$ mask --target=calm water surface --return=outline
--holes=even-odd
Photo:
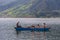
[[[60,40],[60,18],[0,18],[0,40]],[[46,23],[48,27],[52,27],[51,28],[49,32],[37,32],[23,31],[18,33],[20,34],[17,35],[15,30],[14,27],[16,26],[16,22],[19,21],[20,21],[20,24],[24,27],[29,26],[33,24],[34,25],[40,24],[42,26],[44,22]]]

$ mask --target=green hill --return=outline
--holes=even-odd
[[[15,1],[11,3],[6,5],[0,6],[0,17],[6,18],[6,17],[10,18],[8,17],[17,18],[24,18],[22,17],[26,18],[24,17],[29,18],[36,18],[34,17],[39,18],[47,18],[56,17],[60,17],[60,6],[59,5],[60,3],[57,2],[60,2],[60,1],[52,0],[54,1],[50,0],[18,0],[16,1]],[[52,3],[52,4],[51,5],[51,3]]]

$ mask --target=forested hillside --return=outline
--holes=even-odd
[[[3,4],[0,4],[0,18],[3,17],[4,18],[8,17],[9,19],[9,17],[14,18],[47,18],[56,17],[60,17],[60,0],[15,0],[13,1],[9,0],[11,1],[7,3],[7,1],[2,2],[4,1],[0,2],[1,3]]]

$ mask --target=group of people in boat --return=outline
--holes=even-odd
[[[27,27],[30,28],[38,28],[42,27],[38,24],[37,26],[31,25],[33,26]],[[21,24],[20,26],[19,24],[19,20],[16,24],[17,29],[18,28],[22,28]],[[46,28],[46,23],[43,23],[43,27]]]

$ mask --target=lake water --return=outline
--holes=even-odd
[[[0,40],[60,40],[60,18],[0,18]],[[20,34],[16,34],[16,32],[14,28],[15,26],[16,28],[16,24],[18,20],[22,26],[25,27],[29,26],[33,24],[34,25],[40,24],[42,27],[43,23],[46,23],[48,27],[52,27],[51,28],[49,32],[36,32],[26,31],[22,31],[18,33]]]

